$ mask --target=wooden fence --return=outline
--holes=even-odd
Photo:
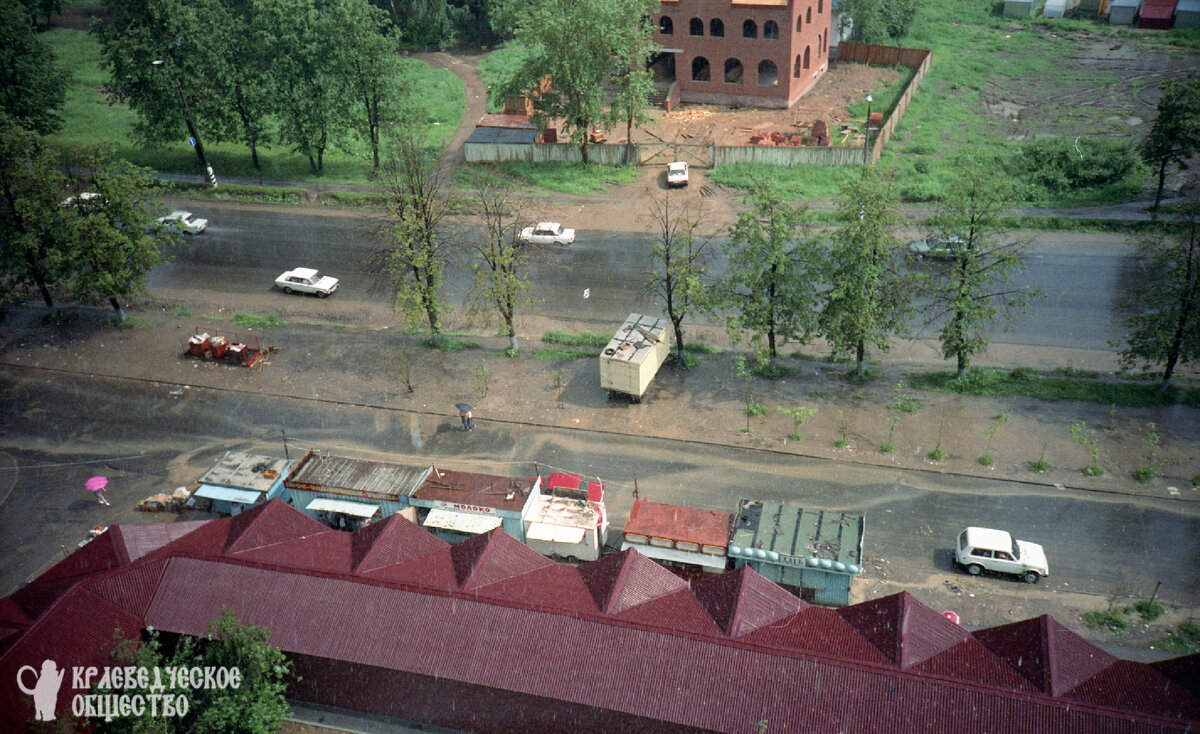
[[[872,164],[877,162],[931,63],[932,53],[928,50],[843,42],[838,45],[838,61],[887,66],[903,66],[917,70],[881,127],[874,134],[874,139],[869,152],[865,154],[862,147],[803,147],[742,145],[738,146],[705,146],[689,144],[695,155],[688,159],[697,167],[750,163],[785,166],[814,165],[832,166],[862,164],[865,156]],[[582,162],[582,155],[578,144],[566,143],[520,145],[487,143],[468,143],[463,146],[464,160],[469,163],[511,161],[540,162]],[[589,161],[601,165],[620,165],[628,163],[651,164],[662,163],[661,156],[651,149],[657,144],[643,146],[619,144],[593,144],[588,146]],[[700,148],[706,148],[710,151],[707,156]]]

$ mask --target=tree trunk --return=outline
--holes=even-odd
[[[252,163],[255,170],[261,171],[261,167],[257,151],[256,143],[253,137],[250,137],[248,142],[252,158]]]
[[[683,369],[687,370],[686,354],[684,336],[681,326],[682,319],[676,321],[672,319],[673,324],[676,337],[677,347],[677,355],[679,364]]]
[[[123,323],[126,319],[126,315],[122,307],[116,298],[111,298],[110,296],[109,301],[111,305],[117,313],[117,320]]]
[[[509,333],[509,348],[513,355],[518,353],[519,349],[517,339],[514,333]]]
[[[865,343],[863,340],[859,340],[856,349],[856,374],[859,379],[865,377]]]
[[[36,277],[35,281],[42,296],[45,304],[48,309],[54,310],[54,303],[46,285],[40,277]]]
[[[1151,211],[1158,212],[1165,184],[1165,174],[1168,163],[1168,158],[1164,157],[1160,165],[1158,175],[1158,183],[1155,200]]]
[[[969,366],[970,362],[969,355],[965,350],[960,350],[957,355],[957,370],[956,379],[960,379],[964,377],[965,373]]]

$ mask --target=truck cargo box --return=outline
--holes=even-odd
[[[629,395],[639,402],[659,368],[669,355],[670,349],[668,322],[663,319],[631,313],[599,356],[600,366],[601,386],[610,392]]]

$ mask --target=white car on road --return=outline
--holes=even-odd
[[[575,238],[575,229],[563,228],[559,222],[541,222],[534,226],[526,227],[521,232],[519,236],[520,241],[533,244],[550,244],[567,245],[573,243]]]
[[[172,231],[182,232],[186,234],[199,234],[205,231],[208,225],[208,220],[196,217],[190,212],[183,210],[176,210],[167,215],[158,218],[158,222]]]
[[[328,296],[338,289],[339,279],[329,276],[321,275],[316,269],[306,268],[297,268],[283,273],[275,280],[275,284],[286,293],[311,293],[323,298]]]
[[[1021,576],[1027,583],[1036,583],[1041,577],[1049,575],[1048,562],[1042,545],[1015,539],[1007,531],[969,526],[959,534],[955,550],[956,561],[972,575],[979,575],[985,570]]]
[[[689,181],[689,166],[687,162],[677,161],[669,164],[667,171],[667,182],[669,187],[684,187],[688,185]]]

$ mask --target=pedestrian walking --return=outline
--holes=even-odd
[[[455,406],[459,411],[460,418],[464,431],[471,431],[474,427],[474,422],[472,414],[472,409],[470,405],[464,403],[460,403]]]
[[[106,487],[108,483],[108,479],[103,476],[92,476],[85,484],[85,488],[96,496],[99,503],[107,506],[111,506],[106,496]]]

